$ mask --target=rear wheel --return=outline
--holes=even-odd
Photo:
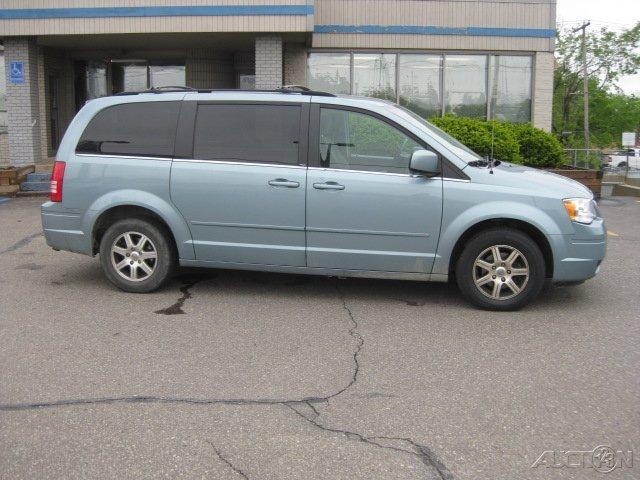
[[[138,293],[145,293],[153,291],[160,287],[171,275],[175,267],[175,253],[168,234],[154,223],[140,219],[125,219],[116,222],[108,228],[101,239],[100,248],[100,263],[107,278],[115,285],[124,291]]]
[[[513,310],[521,308],[537,296],[544,285],[545,277],[545,264],[543,255],[536,243],[527,235],[515,229],[506,228],[485,230],[477,234],[467,242],[456,264],[456,278],[459,288],[467,299],[479,307],[494,310]]]

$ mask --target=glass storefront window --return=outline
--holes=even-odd
[[[441,55],[415,54],[400,54],[399,59],[399,103],[426,119],[436,116],[440,116],[442,111],[440,85]]]
[[[445,55],[444,86],[445,112],[460,116],[480,118],[486,118],[486,110],[487,94],[486,89],[487,57],[483,55]]]
[[[528,56],[491,56],[489,72],[490,108],[490,115],[492,119],[521,123],[531,121],[531,88],[532,58]]]
[[[357,53],[353,55],[353,94],[386,99],[396,101],[396,54],[365,54]]]
[[[123,78],[123,91],[138,91],[147,89],[148,87],[147,65],[141,64],[122,64]]]
[[[87,100],[90,100],[108,95],[107,82],[107,70],[105,62],[97,62],[89,61],[86,66],[86,78]]]
[[[309,55],[307,67],[309,88],[313,90],[322,91],[337,94],[349,94],[351,90],[350,73],[350,53],[313,53]]]
[[[171,86],[186,86],[185,68],[184,65],[158,64],[150,64],[150,86],[155,88]]]

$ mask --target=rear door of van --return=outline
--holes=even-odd
[[[285,266],[305,266],[305,192],[306,188],[309,105],[308,99],[303,97],[290,102],[272,100],[266,95],[264,100],[185,100],[182,109],[171,176],[171,198],[190,226],[197,260],[220,263],[251,264]]]

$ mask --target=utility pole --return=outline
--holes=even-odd
[[[582,68],[583,74],[584,110],[584,135],[585,149],[589,149],[590,141],[589,118],[589,88],[588,83],[587,60],[586,35],[586,28],[590,25],[590,21],[586,21],[580,26],[574,29],[573,30],[573,34],[582,29],[582,43],[581,47],[582,51],[582,60],[583,64]]]

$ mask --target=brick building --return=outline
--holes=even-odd
[[[127,2],[115,0],[24,0],[19,2],[0,0],[0,163],[17,165],[40,163],[52,156],[72,116],[89,99],[122,91],[181,84],[198,88],[275,88],[292,83],[330,92],[384,97],[400,103],[428,118],[446,113],[531,123],[550,130],[552,101],[555,0],[131,0]]]

